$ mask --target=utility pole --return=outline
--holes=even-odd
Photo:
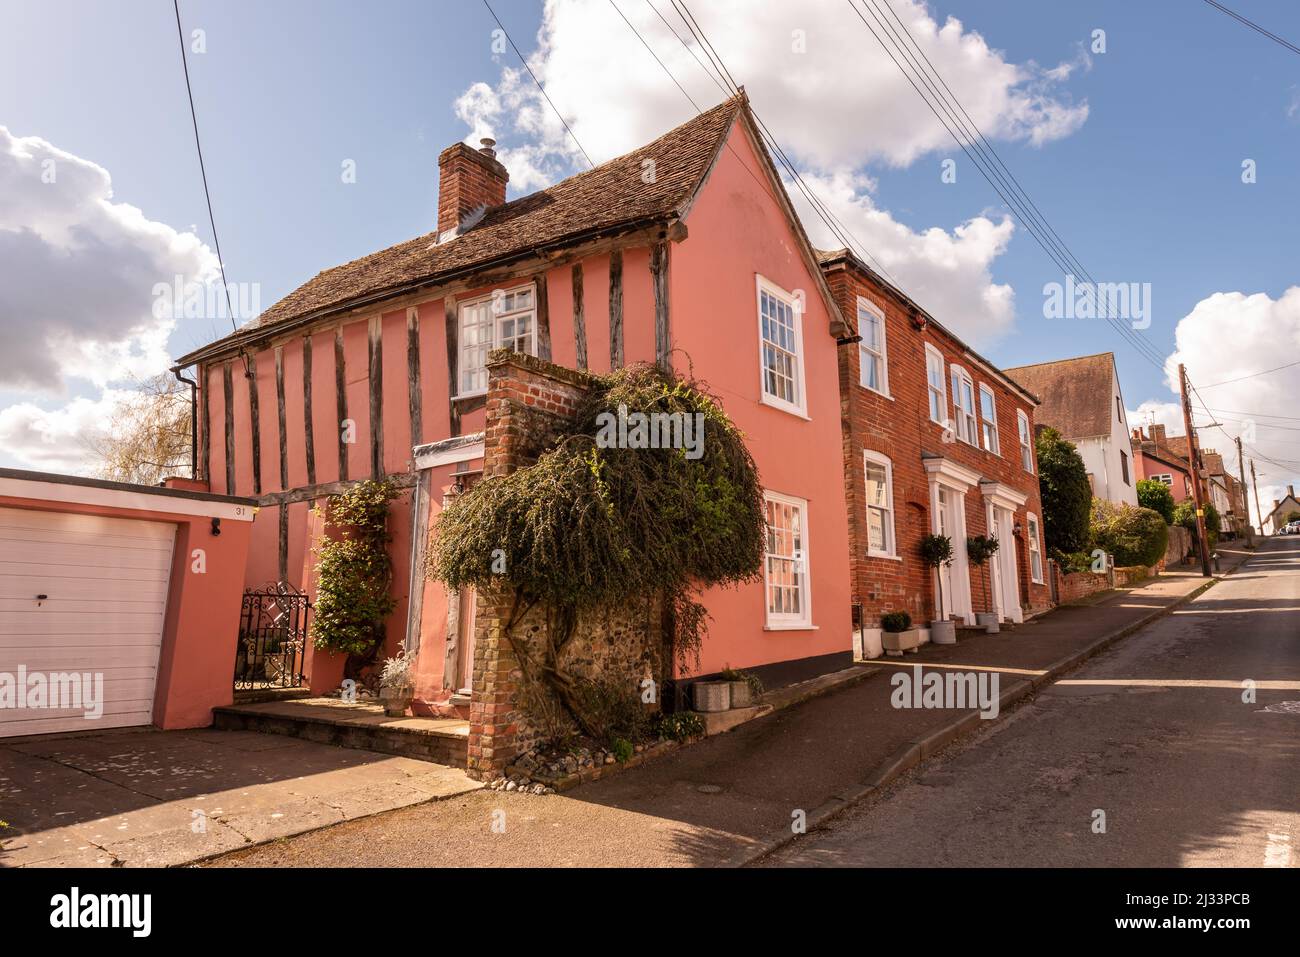
[[[1257,514],[1260,524],[1259,528],[1261,537],[1265,535],[1264,528],[1264,520],[1258,496],[1258,490],[1255,467],[1254,463],[1252,458],[1251,465],[1251,475],[1254,492],[1254,496],[1256,504]]]
[[[1242,503],[1245,508],[1245,525],[1250,529],[1249,513],[1248,506],[1246,502],[1246,488],[1244,468],[1244,459],[1242,449],[1242,442],[1239,434],[1235,440],[1238,453],[1239,474],[1241,485],[1241,495]]]
[[[1211,577],[1209,554],[1204,519],[1204,509],[1200,476],[1198,465],[1199,456],[1191,423],[1191,411],[1184,364],[1179,364],[1180,394],[1188,448],[1188,462],[1191,473],[1198,542],[1203,577]]]

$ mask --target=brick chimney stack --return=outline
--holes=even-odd
[[[495,140],[484,138],[478,151],[460,141],[444,150],[439,157],[438,233],[440,237],[451,238],[465,217],[482,208],[489,208],[504,204],[509,177],[507,170],[495,157]]]
[[[1152,440],[1162,444],[1166,443],[1166,427],[1162,424],[1152,424],[1149,428],[1149,435]]]

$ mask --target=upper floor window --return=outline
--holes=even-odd
[[[766,491],[765,504],[767,535],[765,562],[766,620],[768,627],[807,627],[811,620],[807,554],[807,501]]]
[[[758,304],[761,354],[762,402],[802,415],[807,413],[803,382],[803,366],[801,324],[801,313],[796,298],[759,277],[758,282]]]
[[[462,304],[459,314],[459,372],[458,395],[472,395],[486,391],[488,382],[486,363],[488,355],[493,349],[503,348],[536,355],[536,303],[533,285],[529,284],[506,290],[496,290],[489,296]]]
[[[951,365],[951,376],[956,436],[972,445],[979,445],[977,420],[975,411],[974,386],[969,374],[960,366]]]
[[[944,372],[944,359],[939,351],[927,343],[925,347],[926,359],[927,385],[930,419],[937,424],[945,424],[947,416],[947,406],[946,383]]]
[[[1121,470],[1123,482],[1127,485],[1131,484],[1130,480],[1128,455],[1121,450],[1120,454]]]
[[[863,297],[857,297],[858,330],[860,337],[860,384],[864,387],[884,395],[889,395],[886,349],[885,320],[884,312],[874,303]]]
[[[1033,446],[1030,425],[1028,415],[1022,410],[1017,410],[1017,419],[1022,466],[1025,471],[1034,473]]]
[[[869,556],[896,557],[894,518],[894,507],[892,497],[892,464],[889,458],[875,451],[864,450],[867,532],[867,551]]]
[[[1162,474],[1156,474],[1151,476],[1152,479],[1168,487],[1172,487],[1173,483],[1173,477],[1171,473],[1164,473]]]
[[[1031,578],[1033,582],[1040,584],[1044,582],[1041,540],[1039,522],[1037,516],[1032,513],[1027,513],[1027,531]]]
[[[993,392],[988,386],[981,384],[979,388],[980,398],[980,412],[981,436],[984,448],[995,455],[1000,454],[995,399]]]
[[[1117,413],[1117,419],[1120,423],[1124,422],[1123,408],[1120,395],[1115,397]]]

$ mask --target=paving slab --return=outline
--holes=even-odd
[[[0,741],[0,818],[10,826],[0,830],[0,867],[49,866],[177,866],[251,845],[382,812],[472,792],[482,787],[460,770],[419,760],[327,745],[282,736],[204,729],[198,731],[110,733],[92,736]]]

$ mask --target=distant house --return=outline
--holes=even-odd
[[[1135,428],[1132,433],[1132,443],[1137,480],[1156,480],[1168,487],[1176,503],[1192,498],[1191,475],[1185,456],[1180,456],[1169,443],[1165,426],[1153,424],[1145,432],[1140,428]]]
[[[1262,530],[1265,534],[1279,531],[1288,521],[1288,517],[1295,512],[1300,512],[1300,502],[1297,498],[1293,486],[1287,485],[1287,494],[1282,500],[1273,500],[1273,509],[1261,520]]]
[[[1107,353],[1005,369],[1006,374],[1040,398],[1042,403],[1036,414],[1037,424],[1054,427],[1067,439],[1076,445],[1088,472],[1094,496],[1118,503],[1137,504],[1133,451],[1120,384],[1113,353]]]

